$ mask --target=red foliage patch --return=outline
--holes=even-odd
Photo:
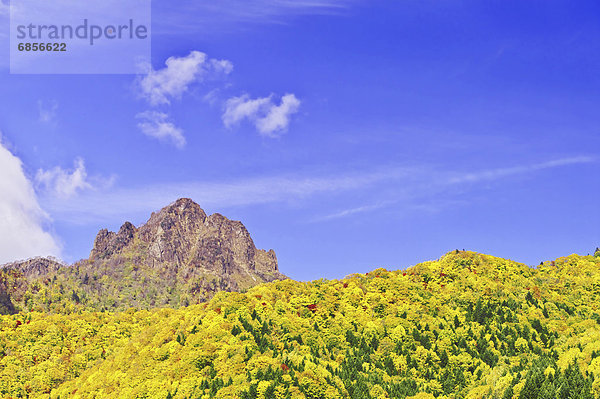
[[[313,312],[314,314],[316,311],[316,309],[317,305],[315,304],[309,304],[311,305],[307,305],[307,308]]]
[[[289,367],[285,364],[281,364],[281,369],[285,372],[287,372],[289,369]]]
[[[266,306],[266,303],[264,302],[261,303],[263,304],[261,305]]]
[[[256,295],[257,300],[258,299],[262,299],[262,295]]]
[[[22,323],[19,319],[18,321],[17,319],[15,328],[21,325]]]
[[[447,275],[445,273],[441,272],[440,275],[440,277],[446,277]]]
[[[406,276],[407,273],[403,273],[403,276]]]
[[[219,314],[221,313],[221,308],[219,307],[214,309],[216,310],[215,311]]]
[[[348,286],[348,283],[344,283],[343,286],[345,288],[349,287]]]

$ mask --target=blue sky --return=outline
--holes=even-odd
[[[600,97],[600,4],[593,1],[487,1],[483,2],[282,0],[277,2],[229,0],[218,2],[153,2],[152,71],[142,75],[10,75],[7,58],[0,59],[0,221],[0,261],[51,253],[71,262],[88,256],[96,231],[105,227],[116,230],[126,219],[139,226],[152,212],[180,197],[192,197],[209,213],[218,212],[245,223],[258,247],[276,250],[282,272],[295,279],[337,278],[382,267],[397,269],[438,257],[454,248],[474,250],[533,264],[573,253],[587,254],[600,244],[600,156]],[[0,49],[7,55],[8,31],[7,5],[0,6]]]

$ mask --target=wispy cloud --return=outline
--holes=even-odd
[[[458,174],[449,178],[447,182],[449,184],[473,183],[481,181],[495,180],[513,175],[523,174],[551,168],[576,164],[590,163],[595,161],[595,158],[588,156],[580,156],[576,157],[564,158],[535,164],[486,170],[478,172],[471,172]]]
[[[163,141],[168,141],[180,149],[184,147],[186,143],[186,140],[183,133],[183,130],[175,126],[172,122],[168,120],[169,116],[165,113],[156,111],[146,111],[135,116],[141,120],[137,125],[141,132],[147,136]]]
[[[47,102],[41,101],[43,100],[38,100],[38,110],[39,114],[38,119],[41,122],[45,124],[52,124],[56,123],[57,112],[58,110],[58,102],[54,100]]]
[[[400,205],[413,209],[457,185],[465,185],[530,173],[541,170],[594,162],[595,158],[587,157],[559,159],[536,164],[466,173],[442,171],[429,167],[391,167],[365,172],[358,172],[325,176],[273,176],[249,178],[226,182],[187,182],[114,189],[103,192],[88,192],[69,201],[48,200],[43,204],[56,217],[76,223],[82,223],[118,220],[138,215],[142,218],[180,197],[190,197],[205,207],[220,209],[239,206],[250,206],[272,203],[310,203],[320,198],[335,199],[334,203],[340,203],[340,196],[347,200],[350,192],[354,197],[376,196],[380,198],[372,202],[318,215],[319,209],[315,208],[312,212],[317,214],[312,221],[317,222],[339,219]],[[447,198],[448,203],[457,203],[451,201]]]
[[[297,112],[301,104],[294,94],[287,94],[282,97],[279,106],[273,102],[273,95],[268,97],[252,99],[247,95],[231,98],[225,103],[225,110],[222,117],[225,126],[229,128],[240,123],[242,120],[246,119],[252,122],[262,136],[274,138],[286,131],[290,122],[291,116]]]
[[[182,94],[187,91],[190,86],[195,83],[201,82],[209,76],[223,74],[229,74],[233,69],[232,63],[226,60],[211,59],[204,53],[197,51],[192,51],[189,55],[182,57],[169,57],[165,63],[166,67],[158,70],[154,70],[149,66],[146,75],[138,79],[138,85],[142,97],[154,106],[164,104],[170,104],[170,100],[181,98]]]
[[[311,223],[328,221],[336,219],[345,218],[357,214],[375,211],[390,205],[397,203],[397,201],[385,201],[369,205],[365,205],[357,207],[345,209],[343,210],[328,214],[324,216],[316,217],[310,220]]]
[[[53,196],[61,200],[68,199],[88,190],[92,190],[110,187],[114,181],[114,178],[105,179],[98,177],[89,177],[86,169],[84,160],[81,158],[75,158],[73,169],[64,169],[58,166],[48,170],[40,169],[36,172],[35,179],[36,185],[39,191],[43,192],[47,195]]]
[[[226,182],[187,182],[158,184],[141,187],[121,188],[101,193],[89,193],[69,201],[60,201],[50,198],[46,199],[45,206],[53,215],[77,223],[111,220],[115,218],[127,218],[137,214],[146,214],[162,207],[180,197],[189,197],[206,207],[222,208],[304,200],[317,195],[332,194],[365,188],[390,179],[399,179],[414,173],[411,169],[402,168],[351,174],[339,176],[312,177],[300,176],[273,176],[249,178]]]
[[[523,175],[542,170],[578,164],[585,164],[595,162],[596,158],[588,156],[564,158],[533,164],[471,172],[443,172],[428,176],[430,172],[426,173],[423,180],[419,178],[420,182],[411,184],[398,196],[394,199],[384,201],[380,200],[370,204],[340,210],[312,219],[311,222],[321,222],[348,217],[358,214],[370,212],[395,205],[411,199],[427,197],[446,190],[450,187],[455,186],[495,181],[517,175]],[[436,206],[430,204],[424,207],[421,199],[418,204],[408,204],[413,209],[421,209],[429,211],[438,210]],[[455,205],[458,201],[445,198],[442,202]]]
[[[158,24],[158,32],[165,31],[187,32],[192,31],[203,31],[221,28],[225,25],[232,26],[239,26],[239,23],[284,23],[289,16],[312,15],[334,15],[343,13],[352,6],[361,2],[360,0],[223,0],[216,2],[201,2],[190,0],[183,0],[178,3],[178,7],[171,7],[170,3],[165,2],[159,2],[152,7],[164,16]]]
[[[216,105],[222,101],[221,97],[223,89],[224,88],[218,87],[214,89],[213,89],[203,96],[202,100],[212,106]],[[225,85],[226,88],[229,85]]]

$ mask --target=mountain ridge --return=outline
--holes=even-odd
[[[89,258],[67,265],[51,258],[36,258],[0,266],[0,312],[8,313],[28,309],[49,310],[53,308],[52,303],[58,301],[47,298],[49,292],[58,291],[55,296],[71,296],[77,305],[99,309],[123,309],[129,307],[146,308],[158,306],[185,306],[207,300],[220,290],[231,291],[245,290],[259,283],[288,278],[280,273],[275,252],[257,249],[248,231],[241,222],[229,219],[218,213],[207,215],[201,207],[189,198],[181,198],[152,214],[147,222],[138,227],[126,221],[116,233],[103,228],[96,236]]]

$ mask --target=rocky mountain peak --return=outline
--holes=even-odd
[[[101,259],[108,258],[114,254],[119,253],[133,240],[136,232],[135,226],[129,222],[125,222],[121,227],[117,233],[112,232],[105,229],[100,230],[96,237],[93,248],[90,255],[90,259]]]
[[[135,268],[149,266],[165,280],[187,282],[196,281],[196,285],[201,287],[211,280],[220,281],[219,286],[209,290],[235,290],[249,287],[261,282],[285,278],[279,271],[276,255],[273,250],[266,251],[257,249],[246,227],[239,221],[231,220],[218,213],[208,216],[200,206],[189,198],[182,198],[152,214],[148,221],[137,228],[127,221],[116,233],[103,229],[98,233],[89,260],[94,267],[108,270],[121,267],[128,262],[135,264]]]
[[[148,308],[164,306],[179,307],[208,300],[218,291],[235,291],[247,289],[257,284],[287,278],[279,272],[275,251],[257,249],[246,227],[239,221],[231,220],[218,213],[208,216],[200,206],[190,199],[182,198],[152,214],[146,223],[138,227],[127,221],[116,232],[103,229],[98,232],[89,258],[68,266],[47,258],[37,258],[0,267],[0,314],[43,308],[61,311],[61,305],[47,299],[45,292],[58,293],[76,306],[115,310],[131,308]]]
[[[148,222],[139,228],[139,236],[141,241],[148,244],[149,254],[159,262],[172,262],[189,266],[193,268],[228,273],[239,267],[246,271],[258,271],[268,273],[279,273],[275,255],[269,257],[264,251],[256,249],[253,241],[244,225],[238,221],[231,220],[218,213],[207,216],[201,207],[190,199],[184,198],[178,200],[151,216]]]
[[[149,220],[149,221],[145,224],[151,226],[162,223],[166,220],[173,219],[180,220],[203,221],[207,216],[203,209],[195,202],[188,198],[182,198],[163,208],[158,212],[153,212]],[[166,224],[163,228],[169,226]]]

